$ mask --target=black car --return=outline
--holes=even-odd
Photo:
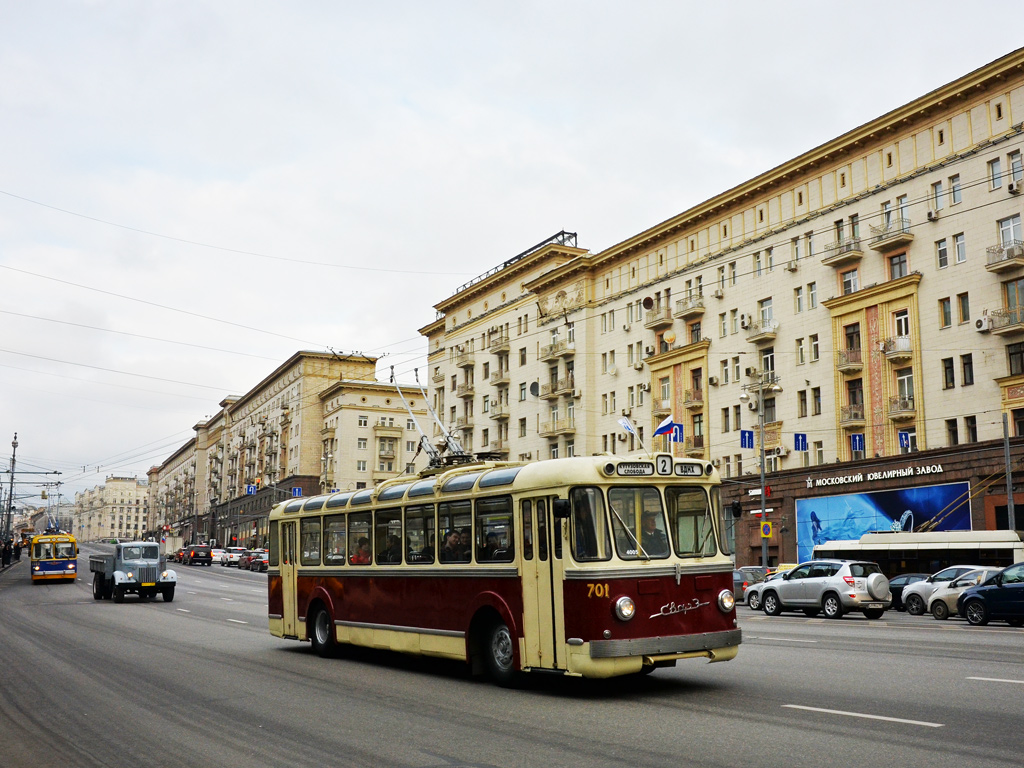
[[[931,574],[923,573],[908,573],[906,574],[901,574],[890,579],[890,589],[893,599],[892,608],[898,611],[904,611],[906,610],[902,597],[903,589],[911,584],[928,579]]]
[[[194,545],[185,548],[183,555],[183,564],[188,565],[201,565],[212,566],[212,556],[211,547],[207,545]]]
[[[991,577],[982,584],[968,589],[960,595],[956,604],[959,615],[964,616],[971,625],[985,625],[992,619],[1005,621],[1013,627],[1024,627],[1024,561],[1008,567]]]

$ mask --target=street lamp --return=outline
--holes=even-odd
[[[766,393],[774,394],[782,392],[782,388],[779,383],[779,379],[773,371],[762,371],[753,374],[754,381],[742,387],[743,391],[740,396],[740,401],[745,403],[750,401],[752,391],[756,397],[759,430],[760,480],[760,495],[761,513],[760,518],[763,522],[766,518],[765,478],[764,413],[764,400]],[[762,566],[768,568],[768,541],[767,537],[762,537]],[[780,548],[780,559],[782,553]]]

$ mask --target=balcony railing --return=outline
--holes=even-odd
[[[472,429],[474,425],[473,417],[466,416],[456,417],[455,428],[461,430]]]
[[[655,399],[653,402],[653,410],[656,415],[666,415],[671,413],[672,409],[672,399]]]
[[[488,351],[494,354],[504,353],[509,351],[510,343],[509,335],[499,334],[490,338],[488,347]]]
[[[573,356],[575,353],[575,341],[561,340],[551,344],[545,345],[540,348],[539,357],[540,362],[547,361],[563,357]]]
[[[911,339],[908,335],[889,337],[882,342],[883,351],[887,359],[892,362],[902,362],[911,358],[913,354]]]
[[[645,315],[644,326],[649,329],[656,329],[673,324],[673,317],[668,304],[646,311]]]
[[[705,310],[704,303],[704,298],[702,294],[693,294],[685,298],[681,299],[676,302],[676,308],[674,314],[676,318],[684,319],[703,315]]]
[[[510,416],[509,406],[502,403],[491,402],[489,406],[489,412],[488,414],[491,419],[498,420],[508,419]]]
[[[574,377],[565,377],[556,381],[547,383],[541,385],[540,396],[543,399],[551,399],[556,398],[564,394],[569,394],[574,386]]]
[[[699,409],[703,407],[703,389],[692,389],[684,391],[684,407],[688,409]]]
[[[456,396],[462,398],[467,397],[471,397],[475,395],[475,387],[474,383],[470,382],[457,385]]]
[[[432,381],[435,383],[441,383],[445,380],[445,376],[444,372],[439,369],[432,376]]]
[[[454,358],[455,367],[473,367],[475,364],[475,357],[473,352],[469,351],[464,351],[460,352],[457,352]]]
[[[837,369],[841,372],[848,373],[860,371],[863,367],[862,358],[862,351],[859,347],[855,349],[841,350],[837,352]]]
[[[753,322],[748,326],[746,338],[748,342],[755,343],[764,341],[775,340],[779,323],[777,320],[772,319],[758,322]]]
[[[913,419],[916,415],[916,411],[913,396],[894,396],[889,398],[888,414],[890,419],[894,421],[901,421]]]
[[[865,422],[865,413],[863,404],[843,406],[840,409],[840,425],[844,427],[864,426]]]
[[[490,451],[493,452],[507,454],[510,448],[507,440],[495,440],[490,442]]]
[[[565,434],[571,434],[575,433],[575,429],[574,418],[562,418],[540,424],[539,433],[540,437],[552,437]]]
[[[1024,307],[1017,307],[1013,308],[1003,308],[989,311],[986,317],[990,318],[992,334],[1001,335],[1013,335],[1024,333]]]
[[[859,261],[863,256],[863,250],[860,237],[853,237],[834,242],[826,247],[824,256],[822,260],[823,265],[836,267]]]
[[[508,386],[510,382],[509,374],[508,370],[503,370],[491,374],[490,379],[490,384],[493,386]]]
[[[703,435],[692,435],[684,438],[684,452],[688,455],[702,455],[704,452],[705,439]]]
[[[1010,240],[999,245],[991,246],[986,249],[986,270],[993,272],[1000,272],[1024,267],[1024,242],[1017,240]]]
[[[870,247],[874,250],[882,252],[900,247],[913,241],[914,235],[911,231],[911,220],[903,218],[894,218],[886,225],[876,226],[872,225],[870,228],[872,236]]]

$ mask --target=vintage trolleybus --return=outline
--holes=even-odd
[[[725,546],[718,473],[710,463],[658,454],[642,459],[601,456],[558,459],[532,463],[470,462],[387,481],[374,488],[292,500],[278,505],[270,515],[269,628],[275,636],[309,641],[318,654],[330,655],[340,643],[463,660],[501,684],[512,684],[522,672],[542,671],[599,678],[649,671],[689,657],[721,661],[735,658],[740,640],[732,591],[732,564]]]
[[[77,563],[78,549],[75,537],[66,533],[47,533],[34,536],[30,550],[30,570],[33,583],[55,580],[60,581],[68,580],[74,582],[77,577]]]

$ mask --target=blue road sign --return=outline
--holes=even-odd
[[[741,449],[754,449],[754,443],[753,430],[741,430]]]
[[[898,434],[899,447],[910,449],[910,433],[907,431],[899,431]]]
[[[865,439],[863,433],[852,433],[850,436],[850,440],[851,450],[855,452],[863,452],[865,449]]]
[[[794,449],[797,451],[801,451],[805,452],[808,450],[807,435],[802,433],[796,433],[794,436]]]
[[[254,484],[248,484],[246,487],[246,495],[252,495],[256,494],[258,490],[258,486]]]
[[[684,442],[684,430],[682,424],[675,424],[672,430],[669,434],[669,438],[671,442]]]
[[[294,497],[299,497],[303,496],[301,487],[291,487],[291,495]]]

